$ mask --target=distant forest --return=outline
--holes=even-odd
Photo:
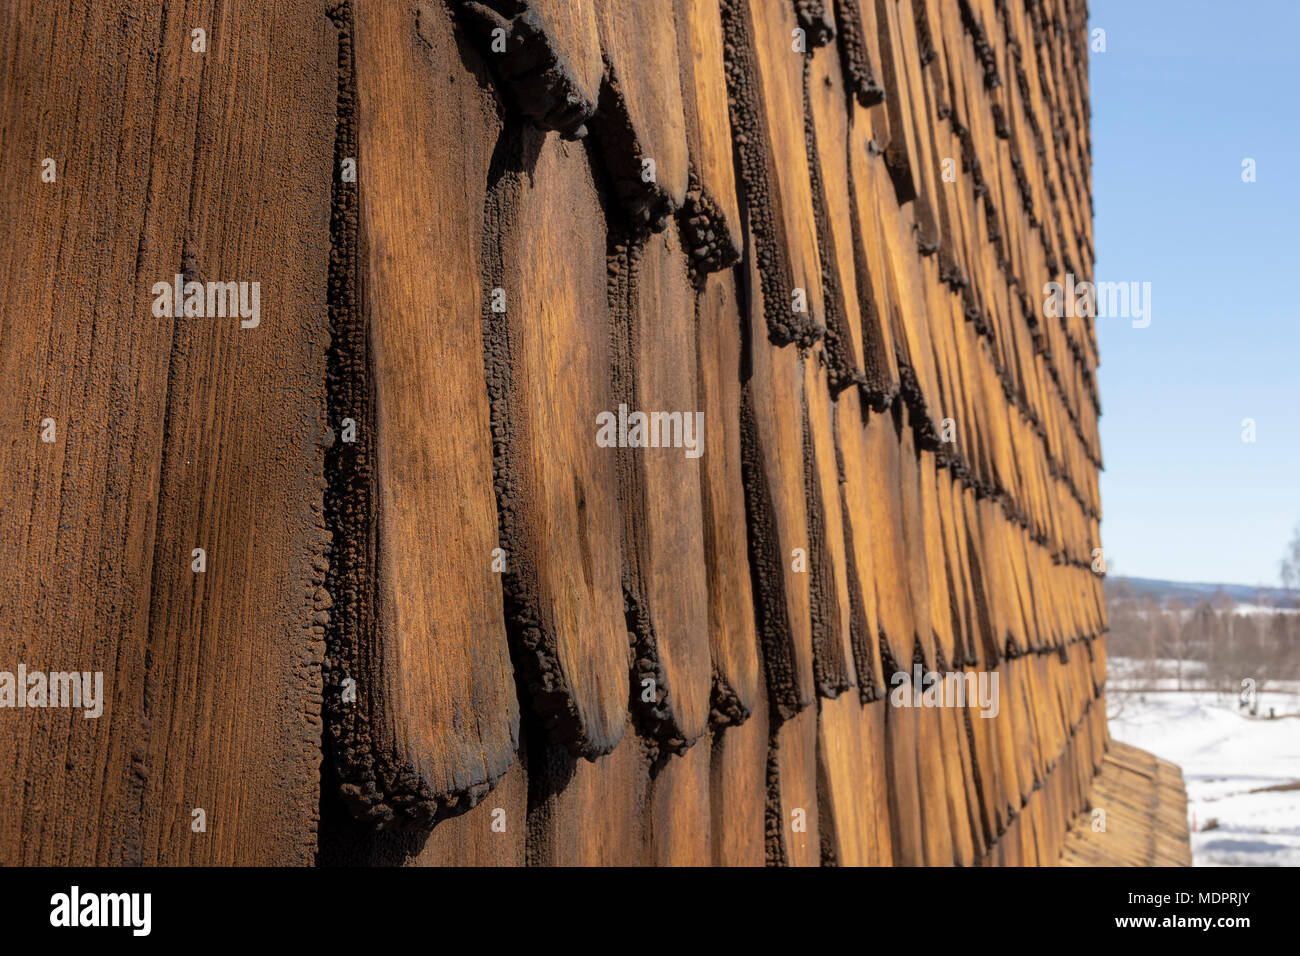
[[[1123,674],[1129,688],[1179,690],[1202,689],[1237,693],[1248,678],[1257,693],[1281,681],[1300,681],[1300,612],[1293,592],[1270,588],[1255,589],[1224,585],[1184,585],[1168,582],[1110,577],[1105,584],[1109,621],[1108,656],[1133,660],[1132,669]]]

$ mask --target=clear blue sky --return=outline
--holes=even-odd
[[[1300,509],[1300,2],[1205,2],[1194,0],[1092,0],[1089,26],[1106,30],[1106,52],[1090,54],[1096,267],[1098,281],[1151,281],[1151,327],[1135,330],[1126,319],[1099,319],[1103,523],[1102,542],[1114,573],[1174,580],[1277,585],[1279,563]],[[1256,159],[1256,183],[1242,183],[1242,159]],[[1256,443],[1242,442],[1242,419],[1256,421]]]

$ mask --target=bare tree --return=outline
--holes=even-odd
[[[1280,571],[1281,581],[1284,588],[1291,589],[1300,587],[1300,522],[1293,530],[1292,536],[1280,565]]]
[[[1176,675],[1176,690],[1183,691],[1183,663],[1185,650],[1184,615],[1184,608],[1182,602],[1176,598],[1171,598],[1168,603],[1173,655],[1175,659]]]

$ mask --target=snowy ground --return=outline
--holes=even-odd
[[[1237,696],[1204,691],[1142,693],[1108,688],[1109,705],[1111,734],[1117,739],[1150,751],[1181,766],[1187,786],[1190,817],[1196,821],[1191,844],[1197,866],[1300,866],[1300,689],[1289,685],[1281,691],[1266,690],[1260,694],[1258,713],[1266,716],[1273,707],[1278,718],[1253,717],[1238,709]]]

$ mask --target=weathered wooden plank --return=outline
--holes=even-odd
[[[875,505],[871,500],[866,470],[868,461],[865,440],[866,416],[856,390],[842,394],[835,409],[835,442],[839,473],[850,609],[850,636],[857,685],[863,702],[880,698],[886,687],[880,658],[881,616],[877,594],[877,570],[874,564],[882,555],[870,522]]]
[[[806,60],[803,74],[805,130],[825,306],[825,351],[828,362],[832,395],[837,395],[845,388],[866,383],[854,249],[853,206],[849,180],[850,115],[836,47],[822,47]]]
[[[807,139],[807,118],[803,88],[807,50],[798,47],[794,32],[798,25],[792,4],[785,0],[747,0],[753,27],[752,38],[757,85],[762,89],[756,101],[765,112],[765,132],[771,151],[767,174],[777,199],[774,204],[779,226],[778,241],[784,246],[790,262],[790,284],[784,291],[782,304],[805,316],[812,335],[819,338],[826,322],[825,303]],[[756,194],[752,201],[762,201]]]
[[[880,822],[888,820],[888,796],[885,780],[883,741],[874,731],[865,710],[880,710],[882,704],[863,705],[856,696],[847,694],[835,699],[824,699],[819,702],[818,750],[820,803],[818,821],[824,862],[842,866],[879,866],[892,864],[892,851]]]
[[[935,646],[936,658],[933,662],[938,670],[945,670],[953,666],[958,656],[953,631],[952,610],[955,603],[955,595],[948,580],[939,506],[937,465],[934,452],[921,450],[917,470],[919,482],[920,528],[926,581],[928,585],[928,606],[921,611],[928,615]]]
[[[771,734],[768,765],[767,857],[769,865],[792,866],[819,866],[821,861],[819,826],[817,744],[817,709],[810,707],[783,723]]]
[[[911,117],[916,107],[908,84],[902,34],[902,17],[897,0],[875,0],[882,73],[888,94],[885,101],[888,124],[888,139],[884,146],[884,155],[900,204],[916,199],[920,192],[920,165],[922,161]]]
[[[958,708],[952,710],[952,724],[949,740],[955,740],[960,763],[960,777],[964,793],[965,819],[954,818],[955,826],[964,827],[969,835],[971,851],[971,865],[977,865],[986,855],[988,845],[993,835],[986,823],[983,792],[981,788],[983,769],[979,761],[980,752],[970,725],[971,720],[982,720],[977,710],[972,719],[971,707]]]
[[[905,672],[907,683],[891,682],[890,696],[880,705],[885,708],[884,727],[886,778],[888,782],[891,838],[894,865],[918,866],[927,864],[925,832],[926,824],[922,813],[920,772],[918,764],[918,710],[904,704],[904,693],[917,690],[911,684],[911,673]]]
[[[950,814],[950,798],[957,790],[947,779],[943,752],[945,744],[951,745],[944,732],[943,707],[921,706],[916,712],[917,734],[916,740],[919,789],[919,808],[924,859],[927,866],[950,866],[957,861],[954,850],[953,823]],[[913,686],[914,694],[924,693],[921,688]]]
[[[712,864],[712,805],[710,791],[712,748],[707,736],[683,755],[663,762],[650,776],[648,805],[651,857],[655,866],[707,866]]]
[[[692,174],[685,205],[684,242],[693,264],[706,271],[728,267],[738,260],[743,250],[742,218],[737,193],[723,51],[723,34],[718,0],[676,0],[677,47],[681,70],[681,93],[685,117],[687,149]]]
[[[745,496],[742,472],[741,405],[742,312],[732,271],[726,270],[710,276],[695,294],[699,406],[704,411],[709,444],[701,460],[701,503],[709,611],[709,626],[713,673],[711,720],[716,724],[741,722],[756,711],[767,708],[761,692],[761,673],[746,529]]]
[[[621,575],[623,520],[619,504],[616,450],[597,445],[598,416],[619,414],[611,373],[614,362],[606,277],[606,236],[590,224],[602,222],[601,204],[584,149],[526,129],[517,135],[508,131],[499,146],[484,219],[499,238],[485,253],[484,300],[485,357],[494,437],[494,463],[507,616],[522,684],[550,739],[590,758],[611,751],[622,736],[628,697],[628,643]],[[505,312],[494,311],[493,302],[504,302]]]
[[[704,732],[708,719],[712,680],[702,505],[701,456],[707,451],[706,416],[699,408],[697,387],[694,297],[676,229],[641,240],[616,241],[609,258],[611,335],[617,346],[616,384],[620,410],[628,408],[625,446],[601,452],[617,456],[624,545],[623,585],[629,634],[635,639],[633,677],[634,713],[644,733],[672,751],[686,749]],[[682,356],[684,361],[664,361],[664,356]]]
[[[914,656],[916,629],[904,531],[902,488],[899,469],[900,450],[899,427],[901,420],[890,414],[872,414],[868,419],[864,433],[863,448],[866,455],[855,465],[846,458],[845,469],[861,468],[866,499],[875,505],[867,514],[867,538],[872,541],[879,620],[882,663],[886,685],[894,672],[909,669]]]
[[[498,540],[495,502],[488,492],[492,471],[488,400],[479,356],[483,349],[475,290],[482,286],[481,241],[466,241],[464,222],[481,223],[498,122],[493,102],[464,67],[449,73],[434,64],[459,62],[451,18],[442,10],[415,24],[360,4],[338,10],[344,113],[335,150],[338,163],[356,156],[357,185],[336,181],[331,316],[335,334],[330,414],[358,422],[359,441],[340,444],[329,456],[329,516],[335,541],[329,588],[336,596],[329,665],[330,731],[342,794],[354,813],[378,827],[428,826],[437,818],[475,804],[511,765],[518,740],[518,711],[493,550]],[[451,162],[454,175],[428,177],[423,170]],[[432,321],[423,312],[428,302],[444,304]],[[457,495],[429,494],[431,488],[460,488]]]
[[[712,808],[710,831],[714,866],[762,866],[766,862],[767,804],[767,760],[769,736],[768,714],[765,707],[759,707],[744,724],[723,726],[713,735],[709,790]]]
[[[994,716],[983,716],[980,710],[968,705],[965,712],[966,723],[970,733],[972,762],[979,771],[979,804],[984,833],[989,843],[996,843],[1006,825],[1008,809],[1002,790],[1002,773],[1000,765],[1000,752],[996,743],[996,726],[993,722]]]
[[[685,204],[688,182],[687,124],[680,85],[675,4],[669,0],[603,0],[595,4],[606,73],[593,128],[610,177],[612,191],[638,223],[659,232],[666,224],[666,217]]]
[[[864,379],[861,388],[863,401],[879,412],[890,406],[900,387],[899,369],[887,288],[889,270],[879,235],[881,224],[876,205],[879,192],[876,179],[886,176],[883,159],[877,154],[872,138],[872,125],[868,110],[856,105],[852,113],[848,151],[849,161],[849,193],[852,210],[853,245],[863,356]]]
[[[978,639],[978,624],[964,507],[962,502],[963,486],[950,470],[941,470],[937,475],[939,506],[943,528],[949,585],[953,595],[952,614],[956,648],[956,666],[966,666],[976,661],[975,643]]]
[[[829,388],[828,364],[819,344],[805,358],[803,375],[805,488],[807,501],[809,539],[808,566],[814,661],[818,693],[831,698],[856,685],[856,671],[851,634],[851,610],[838,465],[836,457],[832,403]]]
[[[902,534],[912,618],[916,640],[913,661],[920,661],[926,668],[933,668],[937,663],[930,594],[932,584],[927,558],[927,540],[923,513],[921,465],[911,418],[904,409],[899,423],[898,476],[900,491]]]
[[[937,749],[942,758],[945,785],[946,807],[950,833],[953,862],[961,867],[973,865],[977,856],[977,841],[971,825],[978,809],[973,810],[969,802],[973,794],[973,776],[966,747],[966,736],[963,710],[946,701],[946,705],[938,711],[939,721]]]
[[[650,763],[639,738],[629,728],[622,744],[611,753],[592,761],[574,758],[562,748],[548,744],[529,761],[528,858],[529,866],[626,866],[649,865],[653,861],[647,798]]]
[[[939,158],[934,153],[932,127],[933,112],[929,98],[929,89],[922,77],[923,57],[929,53],[921,51],[917,28],[917,12],[913,0],[889,0],[897,6],[897,31],[894,50],[901,56],[901,62],[895,61],[896,78],[906,84],[896,92],[894,99],[900,102],[903,119],[912,126],[911,158],[917,163],[912,170],[917,192],[914,208],[917,247],[927,256],[938,250],[939,237],[933,205],[938,190]]]
[[[772,347],[767,340],[757,266],[751,259],[745,287],[748,307],[741,398],[742,475],[745,487],[749,547],[755,594],[756,616],[768,695],[779,719],[790,717],[812,702],[815,694],[809,583],[807,569],[809,543],[803,469],[803,430],[801,409],[793,397],[801,393],[802,364],[794,349]]]
[[[913,204],[898,208],[885,196],[877,196],[877,211],[881,221],[877,235],[883,246],[884,258],[889,275],[886,292],[899,368],[900,389],[917,424],[930,442],[938,433],[936,411],[939,407],[932,345],[921,285],[921,265],[910,239],[915,224]],[[878,188],[882,181],[877,177],[875,183]]]
[[[87,672],[95,703],[82,713],[52,707],[3,712],[0,861],[10,864],[309,863],[314,851],[318,780],[326,536],[321,512],[329,197],[335,54],[331,27],[316,5],[290,2],[273,9],[197,5],[184,23],[143,5],[130,16],[99,4],[75,3],[57,12],[35,4],[10,4],[0,14],[0,56],[5,64],[0,155],[5,223],[22,223],[0,262],[0,361],[4,374],[0,531],[0,655],[11,670]],[[186,314],[154,287],[185,281],[246,282],[248,316],[199,306]],[[271,55],[272,35],[296,48],[294,62]],[[207,28],[205,53],[191,49],[191,25]],[[246,211],[255,206],[266,216],[250,229]]]
[[[794,21],[793,12],[780,0],[762,0],[763,10],[748,0],[721,0],[728,102],[739,176],[746,209],[746,242],[753,248],[752,263],[756,267],[767,336],[777,345],[797,342],[805,346],[820,338],[824,330],[816,240],[803,129],[801,86],[785,88],[779,80],[801,83],[803,54],[791,48],[791,31],[780,32]]]

